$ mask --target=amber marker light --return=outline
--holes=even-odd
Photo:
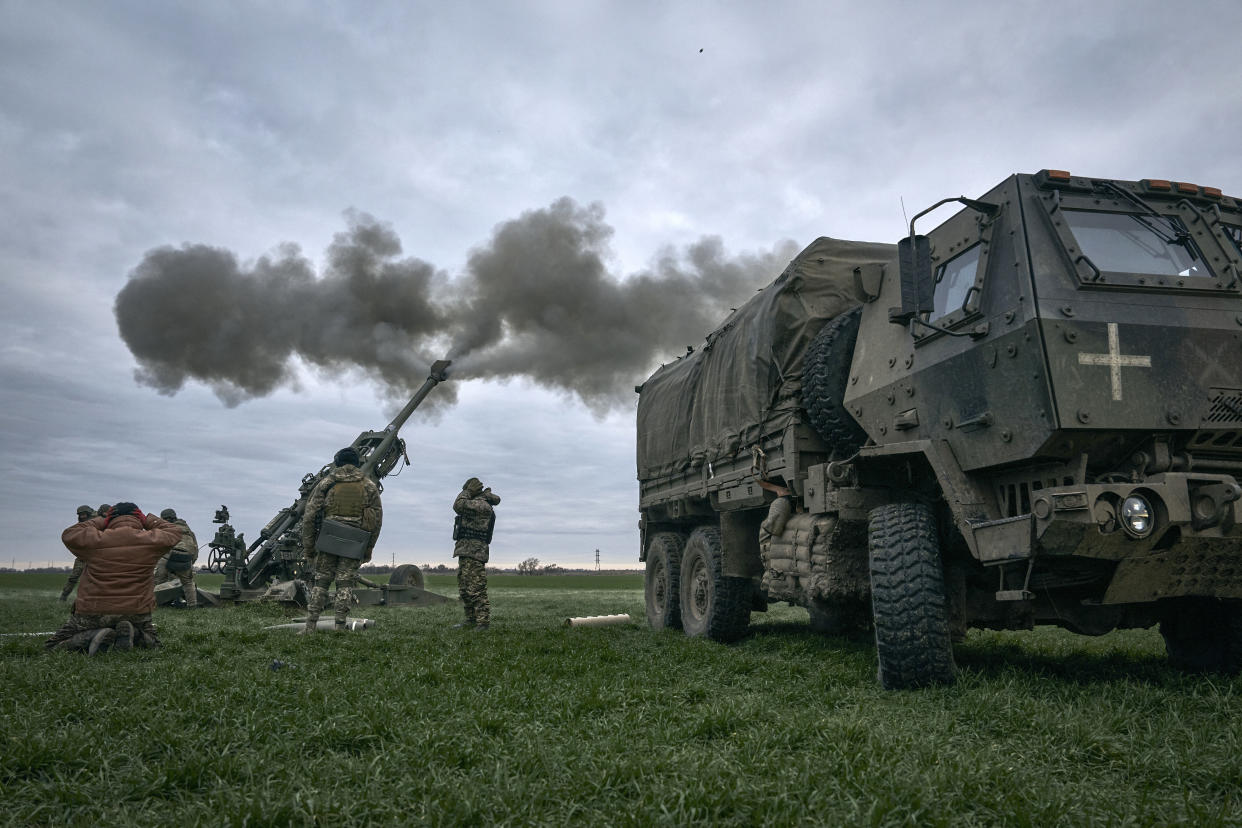
[[[1171,191],[1172,185],[1170,181],[1157,179],[1147,179],[1143,182],[1149,190]]]
[[[1047,172],[1047,177],[1052,180],[1067,182],[1071,179],[1071,175],[1068,171],[1049,169]]]
[[[1203,187],[1203,194],[1208,197],[1216,199],[1220,199],[1223,198],[1223,194],[1220,189],[1213,187]]]
[[[1178,183],[1176,186],[1178,192],[1180,193],[1192,195],[1197,195],[1199,191],[1199,187],[1197,185],[1186,183]]]

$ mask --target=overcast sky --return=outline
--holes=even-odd
[[[295,497],[300,480],[363,430],[382,428],[466,321],[496,325],[472,372],[437,388],[404,430],[413,466],[387,481],[377,561],[451,563],[451,503],[465,478],[477,475],[502,495],[492,561],[509,567],[530,556],[569,567],[638,565],[633,386],[660,363],[701,340],[717,314],[778,274],[788,254],[819,236],[896,242],[909,215],[946,196],[977,196],[1009,174],[1053,167],[1096,177],[1184,179],[1242,196],[1242,70],[1236,57],[1242,2],[1183,2],[600,2],[182,3],[0,1],[0,394],[4,548],[0,565],[70,561],[58,538],[79,504],[132,500],[148,511],[174,506],[206,543],[214,510],[223,503],[248,539]],[[116,297],[159,248],[174,257],[210,250],[236,265],[218,289],[214,270],[170,295],[141,284],[135,314],[178,343],[186,366],[210,347],[250,349],[270,370],[267,386],[139,360],[120,334]],[[381,268],[412,303],[449,327],[431,336],[412,318],[373,325],[351,304],[335,318],[332,285],[348,284],[353,268]],[[513,256],[512,235],[556,220],[575,234],[580,272],[541,271],[538,241]],[[282,294],[247,288],[263,276],[263,257],[298,270],[302,293]],[[349,348],[308,351],[306,328],[338,330]],[[358,251],[378,232],[383,251],[346,267],[330,250]],[[590,290],[544,314],[548,298],[589,282]],[[270,338],[297,329],[293,351],[271,350]],[[630,316],[612,311],[641,294],[649,304]]]

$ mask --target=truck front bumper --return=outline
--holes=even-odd
[[[978,555],[983,564],[992,566],[1031,560],[1076,557],[1116,561],[1118,565],[1101,603],[1143,603],[1171,597],[1194,596],[1242,599],[1242,486],[1230,475],[1166,473],[1135,483],[1104,483],[1052,488],[1031,492],[1031,513],[1014,518],[980,523],[971,526]]]

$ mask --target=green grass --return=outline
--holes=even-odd
[[[731,647],[632,626],[567,629],[564,617],[626,612],[643,619],[640,576],[493,577],[493,629],[486,635],[452,630],[459,608],[364,609],[378,624],[365,632],[303,638],[262,628],[294,615],[278,607],[254,605],[198,612],[156,611],[165,649],[89,659],[75,654],[44,654],[40,638],[0,638],[0,823],[15,825],[527,824],[576,825],[1240,825],[1242,816],[1242,680],[1183,676],[1166,668],[1159,634],[1138,630],[1091,639],[1045,628],[1029,633],[974,633],[956,650],[962,674],[954,687],[888,694],[877,686],[870,640],[819,637],[805,629],[805,611],[784,606],[754,617],[751,636]],[[0,576],[0,632],[55,629],[68,611],[56,599],[62,576]],[[454,595],[452,576],[431,576],[428,587]]]

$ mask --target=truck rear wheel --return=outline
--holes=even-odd
[[[655,630],[680,629],[682,624],[679,600],[679,586],[682,550],[684,543],[682,536],[672,532],[658,532],[652,538],[647,549],[645,580],[645,594],[646,614],[650,627]]]
[[[694,530],[687,541],[683,555],[680,579],[680,596],[682,627],[688,636],[704,636],[716,641],[725,642],[735,641],[744,634],[749,623],[752,585],[749,579],[723,575],[723,553],[719,528],[704,526]]]
[[[1160,628],[1166,647],[1169,663],[1177,669],[1192,672],[1217,672],[1236,676],[1242,669],[1242,602],[1205,598],[1183,598],[1165,602]]]
[[[809,421],[818,434],[835,449],[838,457],[851,456],[867,440],[867,435],[846,410],[842,402],[846,389],[862,311],[860,306],[829,320],[808,347],[804,359],[802,399]]]
[[[869,542],[872,607],[879,667],[878,676],[884,689],[902,689],[953,682],[955,670],[936,522],[931,508],[923,504],[888,504],[870,512]]]

